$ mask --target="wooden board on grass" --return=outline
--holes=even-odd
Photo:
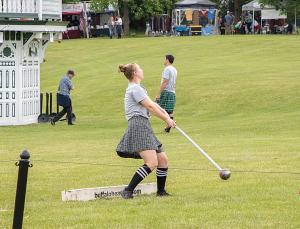
[[[121,192],[126,186],[127,185],[120,185],[118,186],[97,187],[95,188],[86,188],[70,190],[66,190],[62,191],[62,200],[65,201],[85,201],[110,198],[119,197]],[[133,194],[134,196],[148,194],[156,193],[157,189],[157,187],[156,183],[144,183],[146,184],[141,184],[136,187]]]

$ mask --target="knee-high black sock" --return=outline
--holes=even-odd
[[[157,181],[157,192],[161,192],[165,190],[165,186],[167,175],[168,168],[158,168],[156,169]]]
[[[126,188],[125,190],[128,191],[133,191],[140,182],[147,176],[151,173],[151,169],[145,164],[139,168],[136,172],[132,178],[131,182],[129,184]]]

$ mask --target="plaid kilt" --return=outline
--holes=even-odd
[[[120,157],[129,158],[141,159],[139,152],[147,150],[156,150],[157,154],[163,151],[162,145],[159,141],[154,134],[149,121],[147,118],[140,116],[133,116],[128,122],[128,127],[124,135],[120,141],[117,147],[116,152]]]
[[[176,94],[172,92],[164,90],[161,94],[160,96],[159,105],[169,113],[173,113],[176,101]]]

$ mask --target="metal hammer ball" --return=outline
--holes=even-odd
[[[230,170],[228,169],[222,169],[219,173],[221,179],[226,180],[230,178],[231,174]]]

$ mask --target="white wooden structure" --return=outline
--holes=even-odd
[[[40,112],[40,64],[43,62],[45,50],[49,42],[56,40],[61,38],[61,33],[66,30],[66,25],[61,22],[61,16],[62,0],[0,0],[0,126],[7,125],[22,125],[36,123]]]
[[[64,201],[86,201],[100,199],[105,199],[109,198],[120,197],[121,195],[121,191],[127,186],[125,185],[120,185],[118,186],[101,187],[95,188],[87,188],[71,190],[65,190],[61,193],[63,202]],[[155,183],[147,183],[143,184],[139,184],[135,189],[133,193],[134,196],[148,194],[152,194],[157,192],[157,184]]]
[[[0,0],[0,11],[1,17],[14,18],[38,18],[39,20],[48,19],[61,19],[62,5],[62,1],[60,0]]]

